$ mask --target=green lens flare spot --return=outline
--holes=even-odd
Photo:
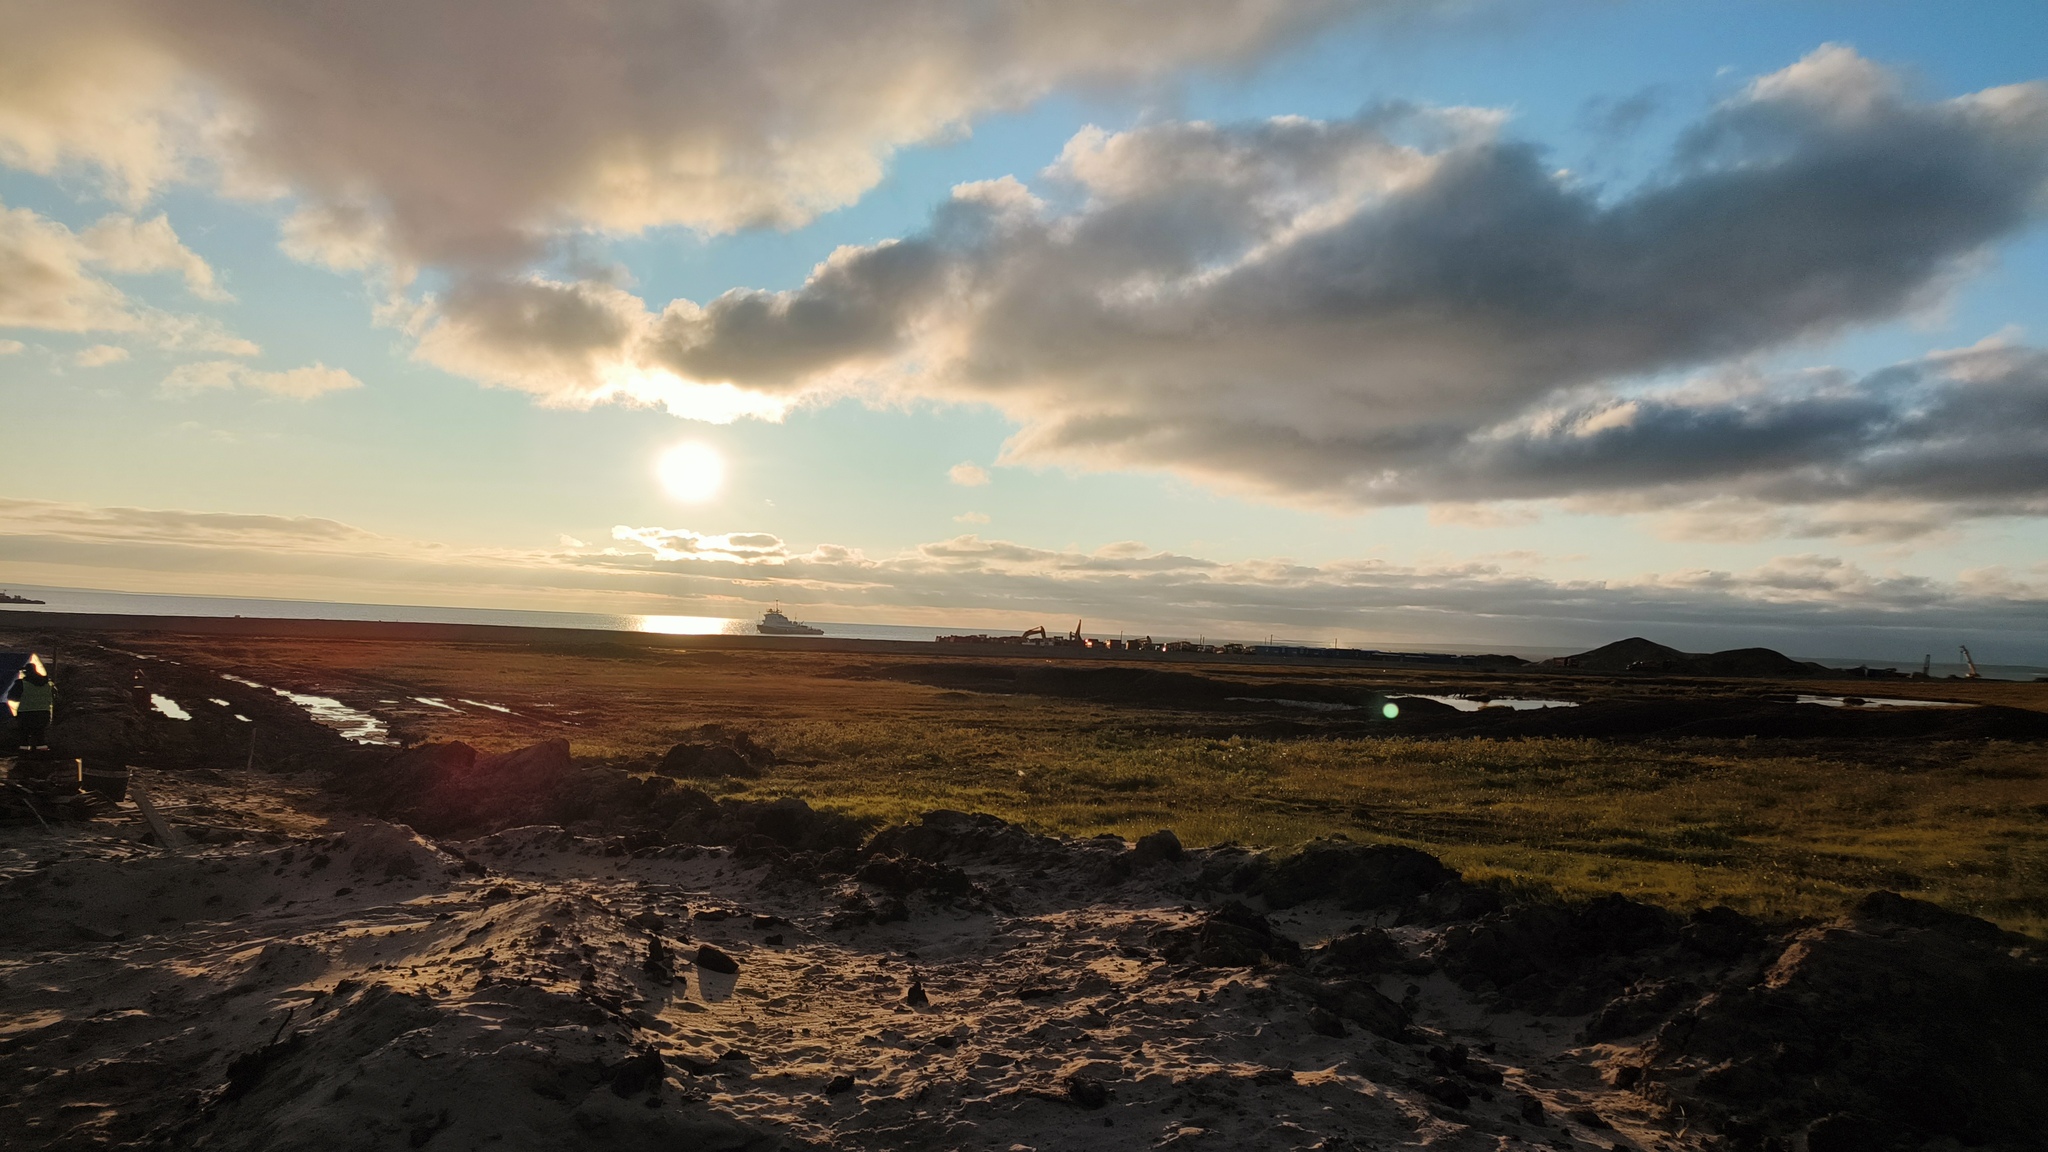
[[[1389,702],[1384,704],[1381,710],[1384,717],[1388,719],[1396,718],[1399,715],[1400,709],[1395,703]]]

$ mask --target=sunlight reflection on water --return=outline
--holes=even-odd
[[[753,631],[746,621],[721,617],[673,615],[642,615],[625,617],[632,631],[671,635],[705,635],[746,634]]]

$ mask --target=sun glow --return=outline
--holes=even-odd
[[[658,460],[656,471],[663,488],[672,499],[687,503],[701,503],[717,495],[724,483],[725,461],[716,449],[702,443],[686,442],[668,449]]]

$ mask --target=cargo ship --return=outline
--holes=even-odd
[[[757,626],[760,633],[766,635],[825,635],[823,630],[789,618],[780,611],[778,605],[765,613]]]

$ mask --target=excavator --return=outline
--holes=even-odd
[[[1042,626],[1035,626],[1024,631],[1019,640],[1027,642],[1035,638],[1044,641],[1048,639],[1047,630]]]
[[[1982,677],[1976,665],[1967,646],[1959,646],[1959,651],[1966,668],[1965,679],[1977,679]]]

